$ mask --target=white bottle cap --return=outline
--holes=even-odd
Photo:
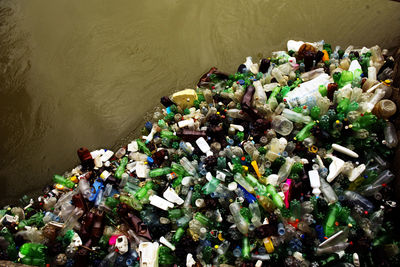
[[[204,199],[198,198],[200,199],[196,199],[195,204],[196,207],[200,208],[205,206],[205,202]]]

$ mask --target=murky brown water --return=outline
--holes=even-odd
[[[36,191],[49,182],[54,173],[61,173],[77,164],[76,148],[86,146],[92,149],[103,147],[109,148],[125,139],[137,128],[143,125],[144,115],[158,103],[160,97],[178,89],[193,87],[198,77],[212,65],[232,73],[248,54],[257,59],[275,50],[284,49],[288,38],[315,41],[322,39],[334,45],[346,46],[350,44],[370,46],[377,44],[387,48],[399,47],[400,41],[400,3],[382,0],[323,1],[319,0],[306,1],[280,0],[213,1],[209,0],[195,1],[176,0],[164,1],[73,1],[69,0],[59,1],[45,0],[8,1],[2,0],[0,4],[0,185],[1,204],[13,200],[25,193]]]

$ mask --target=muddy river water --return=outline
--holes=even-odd
[[[287,40],[296,39],[311,41],[325,40],[333,45],[380,46],[393,50],[400,45],[400,3],[387,0],[324,1],[320,0],[299,1],[295,0],[247,0],[243,1],[213,0],[192,1],[182,0],[155,1],[55,0],[1,0],[0,8],[0,200],[2,204],[15,200],[23,194],[37,191],[50,181],[54,173],[62,173],[78,164],[76,149],[84,145],[90,149],[112,148],[130,138],[143,125],[144,117],[159,101],[160,97],[178,89],[193,88],[199,77],[213,65],[227,72],[234,72],[239,64],[249,55],[256,59],[267,56],[274,50],[285,49]]]

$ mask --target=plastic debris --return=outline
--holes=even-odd
[[[397,108],[391,97],[390,79],[393,72],[393,60],[377,46],[361,49],[333,47],[323,41],[312,43],[290,40],[287,45],[288,51],[279,51],[257,63],[249,56],[235,74],[230,75],[213,68],[201,77],[195,89],[187,89],[162,98],[163,111],[154,113],[153,119],[144,125],[143,136],[114,151],[105,149],[91,151],[80,147],[78,154],[81,164],[72,170],[53,177],[53,185],[45,187],[41,196],[33,199],[23,196],[20,207],[9,205],[0,210],[0,259],[38,266],[322,266],[398,266],[400,262],[397,204],[391,184],[396,178],[389,168],[398,139],[393,121]]]

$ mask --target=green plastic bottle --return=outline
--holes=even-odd
[[[166,138],[170,140],[180,140],[180,138],[178,136],[174,135],[174,133],[170,131],[166,130],[162,130],[164,131],[161,131],[160,136],[162,138]]]
[[[148,181],[140,190],[138,190],[134,196],[135,197],[139,200],[140,200],[146,197],[148,193],[148,191],[154,187],[154,183],[152,181]]]
[[[43,222],[44,214],[40,212],[39,212],[35,214],[28,219],[24,220],[21,220],[18,225],[18,229],[22,229],[26,226],[29,226],[34,225],[38,227],[44,226],[42,225],[44,224]]]
[[[168,210],[168,218],[171,219],[177,219],[183,216],[183,213],[181,209],[172,209]]]
[[[185,231],[183,227],[179,227],[176,231],[172,238],[172,242],[176,244],[177,243],[181,240],[185,233]]]
[[[347,114],[350,103],[350,99],[346,98],[343,98],[338,104],[336,109],[338,113],[343,113]]]
[[[75,185],[76,184],[67,178],[62,177],[64,176],[59,175],[55,174],[57,175],[54,175],[53,180],[55,183],[60,184],[64,186],[72,189],[72,187],[73,189]]]
[[[249,223],[251,223],[251,220],[252,216],[249,208],[245,207],[242,207],[240,210],[240,215]]]
[[[247,236],[242,239],[242,258],[246,260],[249,260],[251,258],[250,251],[250,246],[249,241]]]
[[[255,190],[258,195],[266,195],[267,193],[267,191],[266,186],[260,183],[259,180],[249,173],[249,174],[246,175],[245,179]]]
[[[21,262],[24,264],[38,266],[45,266],[46,262],[46,251],[47,247],[44,245],[37,243],[26,243],[21,246],[20,250],[20,254]]]
[[[320,85],[318,89],[320,94],[324,97],[327,96],[328,91],[326,86],[324,85]]]
[[[171,249],[165,246],[161,246],[158,250],[158,263],[163,266],[171,266],[174,264],[175,260],[174,256],[170,253],[172,252]]]
[[[147,147],[144,142],[143,143],[140,139],[136,139],[137,145],[138,145],[138,149],[144,153],[148,156],[151,156],[152,155],[151,152]]]
[[[341,76],[341,72],[335,72],[333,75],[333,79],[336,84],[340,84],[339,83]]]
[[[171,168],[169,167],[163,167],[165,168],[160,168],[154,169],[149,172],[149,176],[152,178],[161,176],[171,173]]]
[[[280,94],[283,99],[287,94],[288,93],[289,93],[291,89],[289,86],[285,86],[281,89]]]
[[[125,169],[127,165],[129,160],[128,161],[128,156],[127,158],[126,156],[121,159],[120,164],[117,168],[117,170],[115,172],[115,178],[121,179],[122,177],[122,175],[125,171]]]
[[[197,214],[196,212],[195,219],[198,221],[202,224],[207,227],[211,227],[212,226],[212,222],[209,218],[202,214],[203,213],[198,212]]]
[[[324,227],[324,231],[326,236],[329,237],[335,233],[335,225],[339,211],[339,205],[336,203],[330,206],[327,217],[326,218],[326,222]]]
[[[338,83],[339,88],[341,88],[348,84],[351,84],[353,80],[353,72],[349,71],[343,70],[341,74],[340,79]],[[335,77],[334,78],[335,80]]]
[[[299,86],[302,82],[303,81],[299,78],[297,78],[292,84],[290,87],[292,89],[293,89]]]
[[[369,130],[371,126],[377,122],[377,117],[371,113],[363,113],[365,114],[361,114],[361,115],[352,125],[352,129],[356,131],[360,130],[361,129],[365,129]]]
[[[116,207],[118,206],[116,205],[118,205],[120,201],[117,199],[113,197],[107,197],[105,203],[105,205],[112,209]]]
[[[285,206],[283,201],[281,197],[277,192],[274,186],[269,184],[268,186],[267,184],[267,193],[270,194],[272,200],[276,207],[279,207],[277,208],[281,209]]]
[[[125,195],[121,195],[120,198],[120,202],[126,204],[132,208],[139,211],[143,209],[143,207],[139,200],[134,197],[130,197]]]
[[[316,122],[315,121],[311,121],[313,122],[310,122],[305,126],[303,128],[296,136],[295,139],[297,141],[302,141],[311,135],[311,130],[316,124]]]

